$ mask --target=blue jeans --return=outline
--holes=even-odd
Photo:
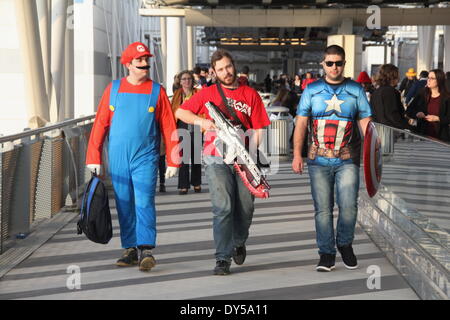
[[[353,240],[357,214],[357,204],[359,185],[359,166],[352,164],[344,164],[337,166],[326,166],[316,165],[308,163],[308,168],[311,184],[312,197],[314,201],[315,211],[316,239],[319,250],[319,254],[336,254],[336,250],[335,245],[340,246],[351,244]],[[336,242],[334,236],[333,214],[335,186],[336,188],[336,198],[339,211],[336,234]]]
[[[211,199],[213,210],[213,233],[216,250],[215,256],[217,260],[226,260],[230,263],[233,251],[233,248],[244,245],[249,235],[249,229],[252,221],[254,209],[254,197],[245,186],[241,179],[236,173],[232,165],[228,165],[224,163],[222,157],[204,156],[206,167],[205,171],[210,191]]]

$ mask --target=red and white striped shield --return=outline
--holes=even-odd
[[[372,197],[377,193],[381,180],[382,174],[382,158],[381,141],[378,135],[377,131],[373,122],[370,122],[367,127],[364,139],[364,146],[363,150],[364,160],[364,172],[366,187],[369,196]]]

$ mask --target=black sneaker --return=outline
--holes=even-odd
[[[159,188],[159,192],[164,193],[166,192],[166,188],[164,184],[160,184]]]
[[[220,260],[216,261],[216,266],[214,269],[214,275],[225,275],[230,274],[230,267],[231,263],[224,260]]]
[[[136,248],[130,248],[126,249],[121,258],[116,262],[116,266],[123,267],[128,267],[139,264],[138,263],[138,252]]]
[[[234,262],[238,265],[242,265],[244,263],[246,256],[246,247],[244,244],[243,246],[237,247],[234,248],[233,254],[233,258]]]
[[[332,271],[335,267],[335,255],[333,254],[320,254],[320,260],[317,266],[316,265],[316,270],[320,272],[328,272]]]
[[[142,271],[147,272],[151,270],[156,264],[156,261],[152,254],[152,251],[148,249],[143,249],[145,250],[141,250],[139,261],[139,270]]]
[[[342,259],[346,268],[352,270],[357,268],[358,267],[357,260],[356,256],[355,256],[353,251],[352,244],[350,244],[345,246],[339,247],[340,246],[337,247],[339,252],[340,252]]]

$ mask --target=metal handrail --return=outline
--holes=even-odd
[[[88,116],[76,119],[69,120],[52,125],[36,129],[30,130],[25,131],[21,133],[0,137],[0,144],[14,141],[18,140],[32,136],[37,135],[54,130],[60,129],[69,126],[77,124],[86,121],[94,119],[96,115]]]
[[[421,135],[417,133],[411,132],[410,130],[404,129],[400,129],[383,124],[376,122],[374,123],[376,124],[386,128],[396,131],[400,133],[404,133],[414,137],[419,138],[425,140],[429,140],[427,141],[437,143],[439,144],[450,148],[450,143],[434,138],[429,136]]]

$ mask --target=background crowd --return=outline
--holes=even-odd
[[[414,68],[410,68],[402,79],[398,67],[392,64],[385,64],[380,67],[377,72],[371,77],[364,71],[360,73],[356,81],[362,85],[370,102],[374,116],[374,121],[389,126],[400,129],[407,129],[413,132],[444,141],[450,142],[450,72],[444,73],[441,69],[425,70],[417,74]],[[271,77],[267,75],[264,84],[264,91],[275,95],[270,104],[272,106],[283,106],[289,108],[291,115],[295,118],[298,103],[302,93],[307,85],[315,81],[321,77],[318,73],[315,77],[310,71],[303,75],[295,75],[291,77],[285,74]]]

